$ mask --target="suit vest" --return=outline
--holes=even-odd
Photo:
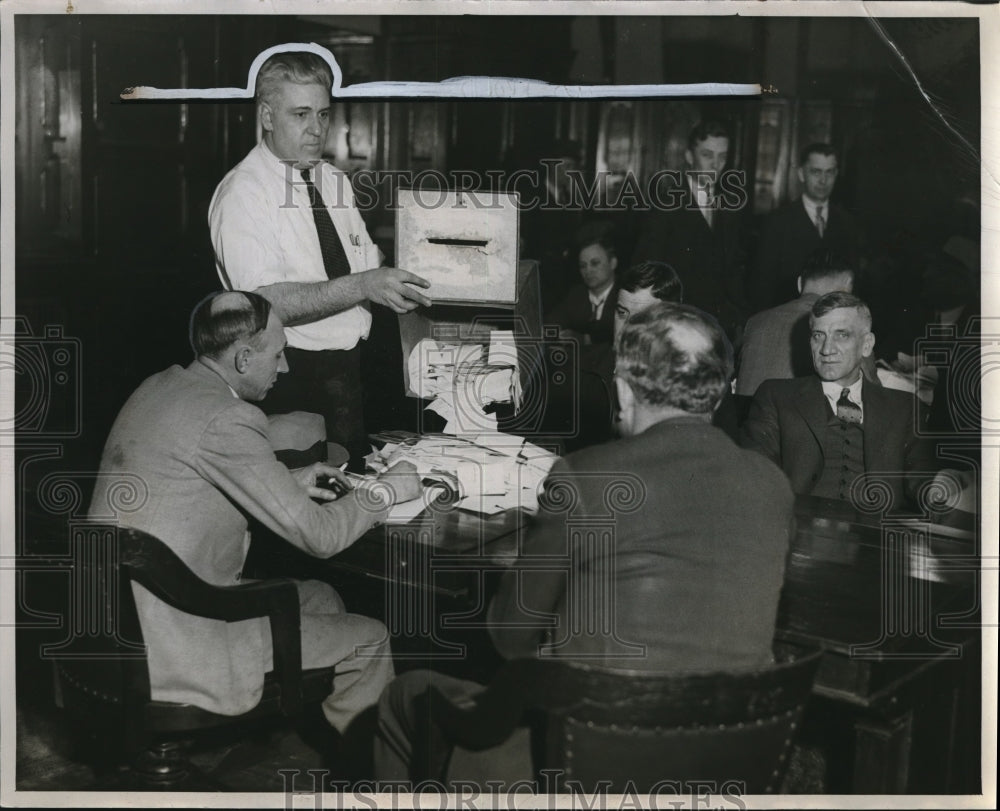
[[[811,493],[812,495],[849,501],[852,484],[857,477],[865,472],[864,459],[864,426],[839,420],[833,413],[829,413],[822,439],[822,445],[824,464],[819,478]]]

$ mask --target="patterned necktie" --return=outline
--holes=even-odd
[[[324,266],[328,278],[333,279],[346,275],[350,273],[350,265],[341,240],[327,208],[317,188],[311,180],[311,169],[302,169],[301,174],[308,191],[315,225],[319,239]]]
[[[843,387],[840,397],[837,402],[837,418],[845,422],[855,424],[861,424],[862,420],[862,411],[859,405],[850,400],[850,390]]]
[[[816,225],[820,238],[823,238],[825,233],[826,221],[824,213],[824,206],[818,206],[816,212]]]

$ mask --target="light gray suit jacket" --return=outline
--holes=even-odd
[[[312,501],[274,454],[267,436],[268,419],[257,407],[236,397],[220,375],[196,360],[187,369],[176,365],[147,379],[126,402],[112,428],[101,460],[101,471],[90,508],[90,518],[144,530],[166,543],[199,577],[219,587],[238,584],[249,545],[248,517],[252,516],[280,536],[313,555],[326,558],[342,550],[385,517],[385,512],[366,508],[354,493],[322,506]],[[133,586],[149,659],[153,699],[189,703],[226,715],[246,712],[259,701],[265,671],[270,661],[270,632],[266,618],[231,623],[193,616],[169,607],[140,586]],[[121,472],[141,477],[147,492],[134,504],[124,505],[115,492],[115,474]],[[314,636],[309,615],[302,615],[303,642]]]
[[[787,379],[810,374],[813,369],[810,352],[808,319],[810,310],[819,296],[815,294],[804,294],[799,297],[776,307],[755,314],[747,322],[744,333],[736,384],[736,395],[752,396],[763,381],[769,379]]]

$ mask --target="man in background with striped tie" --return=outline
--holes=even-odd
[[[348,175],[323,159],[330,124],[332,71],[325,60],[312,52],[277,52],[262,65],[256,78],[256,103],[263,139],[218,185],[209,208],[209,221],[218,274],[226,289],[255,291],[267,298],[286,328],[288,372],[260,405],[269,414],[301,410],[321,413],[326,421],[327,439],[345,446],[356,463],[367,449],[362,406],[359,341],[368,337],[372,319],[368,301],[383,304],[399,314],[431,303],[419,290],[428,286],[426,280],[400,269],[381,267],[382,255],[370,237],[356,205]]]
[[[817,299],[810,312],[810,345],[815,376],[763,381],[757,390],[742,430],[741,444],[768,456],[786,472],[794,492],[851,502],[857,500],[864,484],[858,477],[883,479],[892,492],[894,507],[900,507],[931,474],[933,458],[929,444],[916,436],[919,401],[911,394],[874,385],[862,376],[862,362],[872,354],[875,342],[869,307],[855,295],[834,291]]]

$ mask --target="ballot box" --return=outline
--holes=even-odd
[[[543,335],[537,261],[518,261],[518,212],[516,195],[486,192],[397,191],[396,265],[425,277],[432,286],[426,292],[433,306],[399,315],[406,395],[439,401],[442,416],[449,421],[456,410],[467,417],[479,407],[508,403],[520,411],[541,369]]]
[[[518,198],[517,193],[453,191],[434,189],[398,189],[396,199],[396,236],[397,266],[422,276],[431,283],[427,295],[435,302],[515,305],[518,296],[517,275],[518,251]]]

